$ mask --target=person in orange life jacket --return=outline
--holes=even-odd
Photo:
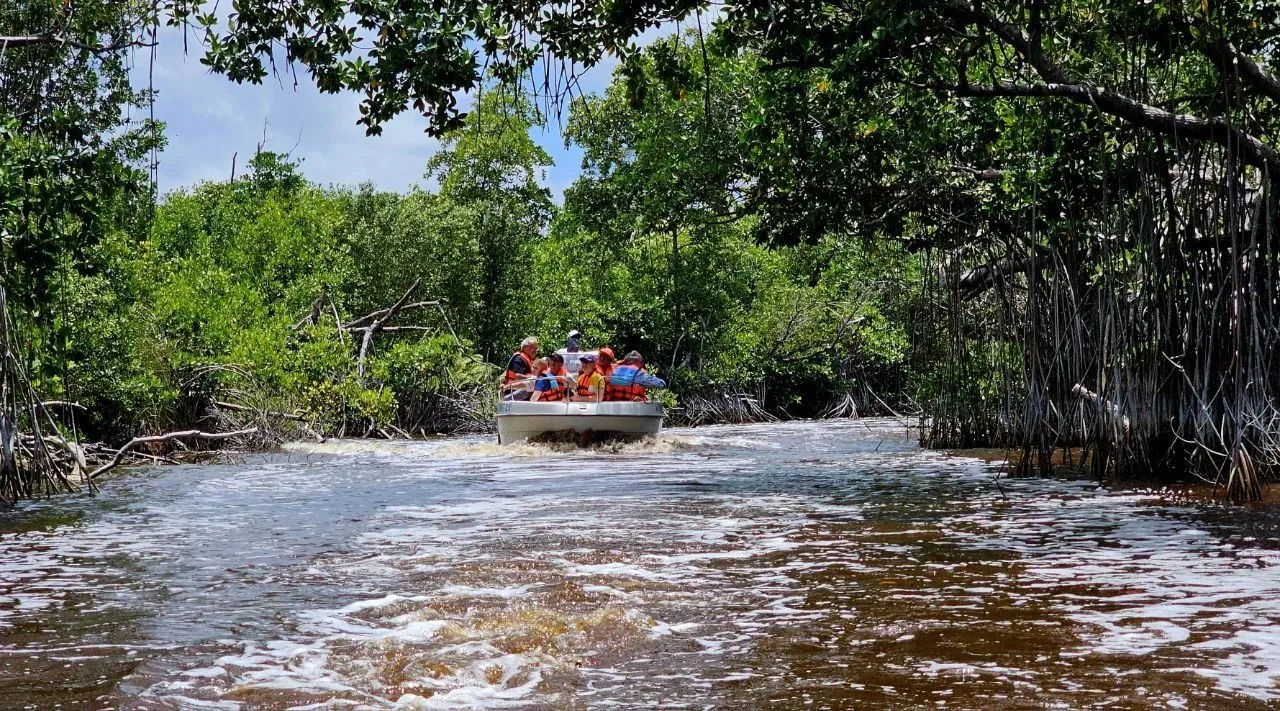
[[[615,359],[615,355],[612,349],[606,346],[598,349],[596,370],[603,378],[607,378],[612,372]]]
[[[647,380],[658,380],[648,378],[647,374],[644,369],[644,362],[642,356],[636,351],[630,351],[620,364],[613,369],[606,387],[604,399],[610,401],[643,401],[647,398],[645,385]]]
[[[595,402],[599,400],[603,389],[601,385],[602,380],[597,368],[597,356],[589,353],[581,356],[580,367],[575,383],[575,387],[570,399],[579,402]]]
[[[519,350],[511,356],[502,380],[501,389],[504,393],[504,399],[513,400],[530,400],[529,382],[534,375],[533,361],[539,344],[537,337],[529,336],[522,341]]]
[[[545,364],[543,368],[538,370],[531,401],[545,402],[562,400],[566,397],[568,389],[565,383],[566,375],[563,365],[565,359],[559,354],[554,353],[538,362]]]

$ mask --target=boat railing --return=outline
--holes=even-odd
[[[577,396],[566,395],[561,401],[565,406],[565,414],[569,414],[570,405],[606,402],[603,397],[603,392],[597,392],[592,400],[572,399]],[[501,381],[498,385],[498,402],[509,402],[516,401],[507,397],[510,393],[520,391],[514,388],[507,388]],[[659,401],[654,398],[654,393],[667,388],[646,387],[645,402]],[[520,379],[517,383],[523,390],[526,386],[531,389],[537,378],[530,377]],[[567,373],[562,377],[566,388],[572,388],[574,374]],[[611,384],[619,384],[612,378],[615,376],[606,376]],[[530,400],[521,400],[526,403]],[[544,404],[553,404],[549,402]]]

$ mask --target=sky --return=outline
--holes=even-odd
[[[143,53],[138,54],[134,71],[136,86],[147,86],[149,69],[153,72],[150,79],[157,92],[155,118],[166,123],[167,146],[159,158],[159,186],[161,194],[209,180],[225,181],[230,177],[234,153],[238,175],[265,137],[265,150],[288,153],[302,161],[301,170],[309,179],[322,185],[372,182],[381,190],[403,191],[417,183],[430,188],[431,184],[423,175],[428,158],[439,149],[439,143],[422,132],[427,123],[411,109],[385,126],[383,135],[369,138],[358,124],[360,95],[349,93],[331,95],[318,92],[300,67],[297,88],[289,77],[269,78],[261,85],[237,85],[219,75],[213,75],[199,62],[200,48],[192,36],[189,54],[184,54],[181,30],[166,27],[161,33],[154,67]],[[580,172],[582,152],[575,147],[566,148],[554,121],[547,129],[535,128],[531,135],[556,161],[543,178],[557,201]],[[589,70],[580,82],[587,93],[603,91],[617,62],[608,62]]]

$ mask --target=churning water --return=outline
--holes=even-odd
[[[900,425],[846,421],[704,428],[670,433],[656,442],[585,451],[535,446],[499,448],[483,440],[317,446],[230,465],[157,468],[118,475],[99,496],[24,505],[0,514],[0,708],[401,709],[542,708],[1260,708],[1280,702],[1280,554],[1271,548],[1280,516],[1270,510],[1172,504],[1149,493],[1108,491],[1080,480],[993,481],[993,466],[918,449]]]

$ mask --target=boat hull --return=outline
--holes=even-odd
[[[498,405],[497,424],[500,444],[504,444],[540,438],[559,433],[575,433],[579,435],[596,435],[604,437],[638,438],[659,435],[666,412],[660,402],[541,402],[505,401]]]

